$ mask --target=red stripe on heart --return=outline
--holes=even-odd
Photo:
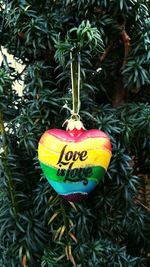
[[[57,138],[62,141],[73,142],[80,142],[85,140],[89,138],[104,138],[108,139],[108,144],[104,146],[111,151],[112,149],[111,143],[110,143],[107,135],[103,132],[99,130],[93,129],[85,131],[84,130],[82,131],[72,132],[74,131],[66,131],[59,129],[50,129],[52,130],[47,130],[43,135],[40,141],[40,143],[43,143],[43,141],[45,138],[47,134],[54,136],[56,138]]]

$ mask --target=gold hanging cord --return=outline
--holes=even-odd
[[[71,50],[70,54],[71,64],[71,74],[72,92],[72,98],[73,104],[72,115],[71,117],[75,119],[79,119],[80,118],[79,114],[80,106],[80,54],[74,46]]]

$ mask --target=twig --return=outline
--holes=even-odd
[[[149,208],[142,203],[138,200],[136,198],[135,203],[136,203],[143,207],[144,208],[148,211],[150,211],[150,208]]]
[[[69,224],[68,226],[68,221],[66,213],[64,206],[64,203],[62,199],[61,200],[60,206],[61,210],[61,211],[63,218],[64,224],[66,228],[67,236],[67,242],[69,245],[69,229],[68,228]]]
[[[3,30],[4,28],[5,15],[4,11],[3,14],[1,23],[0,28],[0,37],[2,41]],[[8,2],[8,0],[5,0],[7,1],[3,1],[5,2],[3,6],[4,7],[6,8],[3,9],[2,7],[2,11],[3,10],[7,10]]]
[[[62,214],[65,227],[66,228],[67,236],[66,238],[67,244],[65,248],[65,252],[66,254],[67,260],[70,260],[73,264],[73,266],[77,266],[76,265],[74,258],[72,254],[70,242],[69,235],[69,226],[67,217],[63,202],[63,199],[61,199],[61,201],[60,205]]]
[[[26,265],[27,261],[27,258],[25,254],[23,257],[23,262],[22,260],[23,266],[24,267],[28,266]]]
[[[1,66],[3,66],[4,63],[4,67],[7,72],[11,71],[9,69],[9,63],[8,65],[6,54],[5,56],[2,50],[2,46],[0,44],[0,51],[3,59],[2,62]]]
[[[17,79],[21,77],[21,76],[28,67],[28,65],[26,65],[24,69],[19,73],[18,73],[14,79],[12,79],[12,81],[16,81]]]
[[[0,27],[0,51],[2,55],[3,60],[2,63],[3,64],[4,62],[4,66],[7,72],[8,70],[9,72],[9,65],[7,61],[7,57],[3,54],[2,47],[3,32],[4,28],[5,18],[5,12],[3,11],[2,21]],[[5,3],[4,7],[5,6],[4,10],[7,10],[8,2],[8,0],[6,0]]]
[[[103,10],[99,7],[94,7],[94,13],[99,14],[105,14],[107,12]]]
[[[14,186],[12,174],[9,165],[8,160],[9,152],[8,147],[7,138],[4,125],[3,115],[1,111],[0,112],[0,131],[2,138],[3,154],[2,153],[1,160],[3,165],[4,173],[6,178],[8,189],[10,196],[12,206],[15,217],[17,220],[17,206],[16,201],[15,188]]]

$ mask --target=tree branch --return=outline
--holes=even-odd
[[[99,58],[99,61],[102,63],[105,59],[113,47],[114,43],[115,42],[111,42],[107,47],[104,52]]]
[[[121,32],[121,36],[124,44],[124,55],[123,66],[127,63],[127,59],[131,46],[131,41],[130,43],[131,39],[127,33],[125,29]]]

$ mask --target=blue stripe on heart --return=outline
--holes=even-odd
[[[47,181],[50,183],[50,184],[58,194],[63,195],[68,194],[66,195],[70,194],[79,193],[83,194],[87,194],[89,193],[96,187],[97,183],[94,181],[88,181],[88,183],[86,185],[82,182],[84,181],[68,183],[66,182],[58,182],[50,180]]]

